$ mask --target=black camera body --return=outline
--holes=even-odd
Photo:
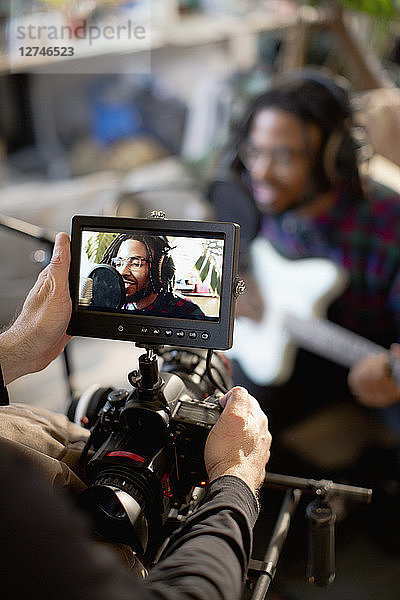
[[[90,446],[95,450],[86,467],[89,486],[82,498],[82,505],[93,515],[97,531],[107,538],[128,544],[139,554],[143,554],[157,539],[171,509],[185,507],[190,501],[192,490],[205,485],[207,478],[203,456],[205,443],[208,433],[219,418],[221,410],[216,392],[211,395],[215,388],[206,376],[200,385],[192,382],[205,360],[201,352],[170,350],[164,353],[166,369],[175,371],[158,373],[158,358],[156,354],[144,354],[139,357],[139,370],[129,374],[129,379],[133,387],[132,391],[116,390],[110,392],[91,429]],[[185,370],[188,385],[194,385],[196,393],[191,392],[185,384]],[[223,360],[215,354],[215,361]],[[197,368],[193,363],[195,358],[197,362]],[[189,356],[190,367],[186,362]]]

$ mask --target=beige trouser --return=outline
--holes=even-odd
[[[0,449],[5,446],[13,447],[24,454],[33,465],[45,474],[52,486],[67,488],[74,493],[80,494],[86,487],[83,468],[79,463],[79,457],[89,435],[89,431],[71,422],[65,415],[51,412],[45,409],[33,407],[18,403],[0,407]],[[146,574],[143,566],[130,547],[122,544],[107,544],[140,578]]]

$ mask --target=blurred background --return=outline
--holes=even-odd
[[[69,231],[73,214],[114,215],[146,218],[152,209],[164,209],[168,218],[213,219],[213,213],[206,196],[206,188],[217,170],[219,153],[250,98],[266,89],[272,76],[305,65],[325,66],[350,80],[359,106],[359,116],[375,154],[368,167],[374,176],[399,191],[400,135],[400,16],[397,2],[357,0],[318,2],[279,0],[82,0],[17,0],[0,2],[0,327],[7,326],[21,305],[25,295],[48,260],[54,232]],[[382,599],[391,600],[399,597],[398,560],[372,544],[365,535],[362,518],[357,517],[338,537],[338,572],[336,581],[327,591],[306,586],[301,557],[285,555],[270,598]],[[135,367],[137,351],[128,343],[80,339],[70,343],[71,386],[76,394],[93,384],[126,386],[126,374]],[[59,358],[42,373],[25,377],[9,386],[12,402],[27,402],[64,412],[71,392],[66,384],[64,360]],[[37,226],[27,230],[26,223]]]

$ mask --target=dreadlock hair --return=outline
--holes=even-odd
[[[105,251],[100,262],[102,264],[111,264],[111,260],[118,256],[118,252],[121,245],[124,241],[131,239],[139,241],[145,246],[149,262],[149,279],[153,293],[167,293],[173,291],[175,283],[175,266],[172,257],[168,255],[172,248],[164,236],[149,235],[145,232],[139,231],[133,233],[128,233],[118,234]]]

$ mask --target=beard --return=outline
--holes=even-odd
[[[145,298],[154,292],[153,287],[150,281],[146,284],[146,286],[145,287],[126,297],[126,302],[129,303],[135,303]]]

